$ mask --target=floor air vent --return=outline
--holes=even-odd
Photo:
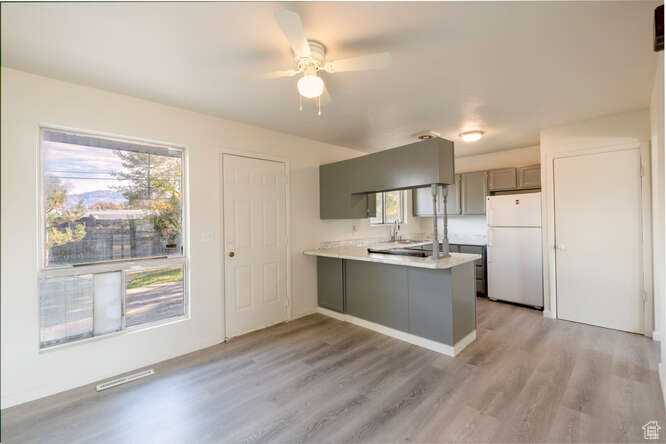
[[[116,379],[100,384],[96,385],[96,391],[100,391],[104,390],[126,383],[146,377],[154,374],[154,369],[149,369],[120,378]]]

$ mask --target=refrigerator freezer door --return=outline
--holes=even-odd
[[[542,275],[541,228],[503,228],[489,227],[488,234],[488,298],[519,303],[543,308],[543,282]]]
[[[541,227],[541,193],[523,193],[521,194],[516,194],[493,196],[487,197],[487,221],[489,226],[502,227]]]

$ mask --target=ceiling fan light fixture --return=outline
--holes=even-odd
[[[310,99],[318,97],[323,93],[324,88],[324,84],[323,80],[314,74],[304,75],[297,83],[297,87],[299,92],[302,96]]]
[[[462,139],[465,142],[474,142],[480,140],[481,138],[484,134],[484,132],[480,130],[473,130],[471,131],[467,131],[459,134],[459,135]]]

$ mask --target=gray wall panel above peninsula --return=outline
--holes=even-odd
[[[439,138],[435,138],[330,164],[320,165],[320,219],[341,219],[366,218],[374,214],[374,209],[368,205],[368,195],[371,199],[375,196],[369,193],[427,186],[433,183],[450,184],[455,183],[454,146],[453,142]]]
[[[446,184],[453,184],[455,180],[454,149],[453,142],[440,138],[436,138],[370,154],[345,161],[356,163],[359,167],[352,183],[352,192],[358,193],[378,192],[427,186],[433,183]]]

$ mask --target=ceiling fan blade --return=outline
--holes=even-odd
[[[324,84],[324,88],[320,97],[320,102],[321,106],[326,106],[331,103],[332,100],[330,95],[327,90],[326,86]]]
[[[333,61],[325,64],[324,69],[325,70],[330,73],[365,70],[382,69],[391,65],[392,57],[389,52],[384,52]]]
[[[304,33],[301,19],[298,13],[285,10],[280,10],[275,13],[275,18],[282,31],[285,35],[296,56],[301,57],[310,57],[310,48]]]
[[[251,77],[254,79],[273,79],[278,78],[291,77],[296,75],[301,71],[295,70],[284,70],[278,71],[269,72],[257,75]]]

